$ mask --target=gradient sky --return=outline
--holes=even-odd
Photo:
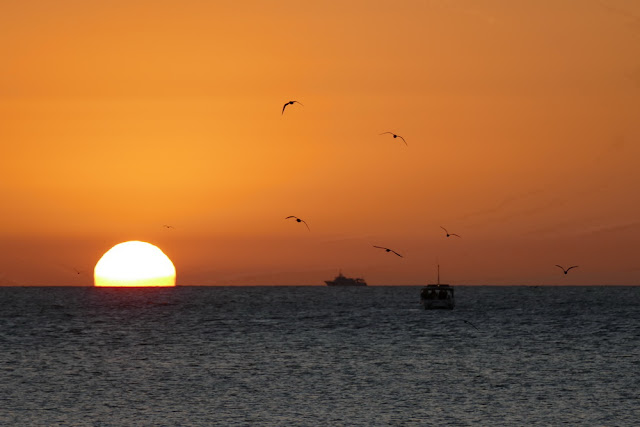
[[[0,198],[0,285],[91,285],[94,264],[113,244],[138,239],[158,245],[175,263],[180,285],[321,285],[339,272],[363,278],[371,285],[418,285],[435,281],[436,262],[441,264],[443,280],[453,284],[547,285],[640,284],[640,3],[634,0],[305,1],[27,0],[0,3]],[[405,255],[403,259],[371,247],[385,245]],[[555,264],[580,265],[565,277]],[[294,214],[308,221],[310,232],[301,224],[283,218]],[[293,98],[305,104],[291,106],[281,115],[282,105]],[[408,146],[386,134],[386,130],[405,136]],[[463,237],[446,239],[440,225]]]

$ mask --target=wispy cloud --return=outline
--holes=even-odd
[[[612,14],[617,16],[624,20],[629,28],[635,32],[640,36],[640,16],[632,12],[627,9],[618,7],[610,2],[599,1],[600,5],[606,10]]]
[[[465,220],[477,217],[484,217],[499,213],[509,208],[516,203],[523,200],[529,199],[536,195],[543,193],[543,190],[537,189],[526,192],[517,194],[509,195],[500,202],[495,206],[491,208],[480,210],[462,215],[457,219],[461,220]]]
[[[601,234],[618,233],[634,231],[640,229],[640,221],[631,222],[619,224],[599,225],[595,226],[585,229],[579,231],[578,235],[590,235]]]

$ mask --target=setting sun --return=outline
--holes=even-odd
[[[170,259],[157,247],[149,243],[138,241],[130,241],[118,244],[105,253],[95,266],[94,275],[95,286],[102,287],[136,287],[147,286],[162,287],[175,286],[176,270]]]

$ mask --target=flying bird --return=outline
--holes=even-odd
[[[284,104],[282,110],[281,115],[283,114],[287,105],[294,105],[292,104],[297,103],[301,105],[301,106],[305,106],[298,101],[293,100]]]
[[[555,265],[558,267],[562,269],[565,275],[568,274],[569,270],[574,269],[572,268],[576,268],[579,266],[575,265],[577,266],[572,266],[566,269],[563,269],[565,268],[559,265]]]
[[[408,145],[406,141],[403,137],[392,132],[384,132],[378,135],[391,134],[395,140],[395,138],[400,138],[405,144],[405,145],[409,146]]]
[[[402,255],[391,249],[384,247],[373,245],[373,247],[382,249],[386,251],[387,252],[391,252],[400,257],[404,257]]]
[[[469,321],[464,319],[459,319],[463,322],[470,325],[476,329],[477,330],[479,330],[474,324]]]
[[[170,229],[175,229],[175,227],[171,225],[163,225],[163,228]]]
[[[300,223],[300,222],[305,224],[305,225],[308,229],[310,232],[310,229],[307,223],[303,220],[295,216],[289,216],[284,219],[294,218],[296,222]]]
[[[457,234],[453,233],[449,233],[444,227],[440,226],[440,228],[441,228],[445,231],[446,235],[446,237],[455,236],[461,238],[459,237],[462,237]]]

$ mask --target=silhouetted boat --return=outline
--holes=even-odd
[[[338,276],[337,275],[333,281],[324,281],[329,286],[346,286],[350,287],[355,286],[367,286],[366,282],[361,278],[350,278],[346,277],[340,272]]]
[[[455,305],[454,288],[447,284],[440,284],[439,269],[439,264],[438,267],[438,275],[437,284],[429,284],[425,287],[422,288],[420,295],[420,300],[425,310],[430,309],[453,309]]]

